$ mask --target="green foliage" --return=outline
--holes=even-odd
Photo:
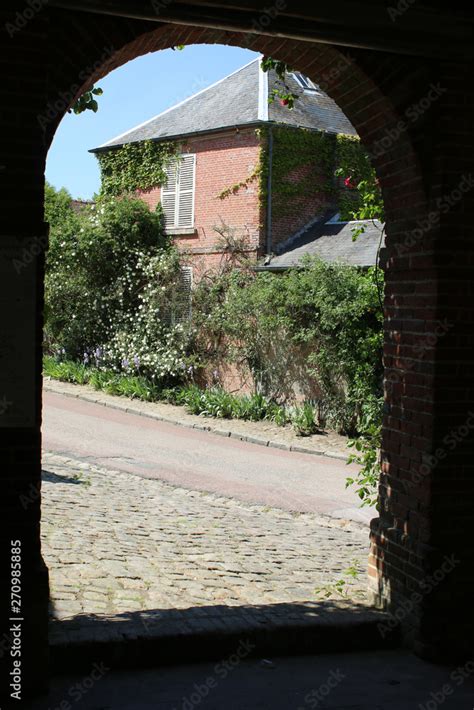
[[[230,196],[238,193],[241,189],[249,186],[253,182],[259,178],[261,169],[257,168],[244,180],[234,184],[219,193],[217,196],[220,200],[223,200]]]
[[[273,88],[268,100],[270,104],[278,99],[282,105],[286,106],[290,110],[294,109],[295,102],[299,99],[299,95],[293,92],[286,82],[286,77],[292,70],[287,63],[268,57],[262,57],[261,66],[262,71],[267,72],[274,70],[277,76],[276,86]]]
[[[289,203],[303,205],[314,198],[329,199],[335,196],[334,173],[335,147],[334,138],[324,133],[283,126],[272,128],[273,137],[272,190],[274,197],[274,213],[277,217],[285,214]],[[268,138],[262,150],[261,167],[262,182],[261,187],[263,200],[267,197],[268,151]],[[268,129],[264,129],[263,135],[268,135]]]
[[[179,145],[170,142],[162,143],[146,140],[138,143],[126,144],[121,147],[96,154],[101,170],[101,194],[109,196],[118,196],[135,192],[139,190],[145,191],[153,188],[166,181],[166,168],[170,161],[177,158],[179,151]]]
[[[290,409],[290,420],[298,436],[310,436],[318,431],[318,429],[314,407],[309,402],[305,402],[302,406],[295,406]]]
[[[46,307],[45,343],[47,351],[68,359],[121,372],[146,375],[157,380],[172,381],[181,378],[187,364],[186,353],[187,333],[184,325],[170,326],[168,315],[180,277],[179,256],[163,233],[160,215],[151,212],[142,201],[125,198],[118,200],[102,199],[95,205],[75,213],[65,205],[65,194],[47,190],[46,213],[51,222],[50,245],[47,260],[45,295]]]
[[[84,385],[90,383],[91,371],[85,365],[72,361],[62,361],[50,356],[45,356],[43,362],[43,371],[45,375],[60,381]]]
[[[45,219],[49,224],[52,230],[64,229],[65,231],[70,227],[73,231],[77,226],[77,221],[75,212],[71,209],[72,198],[71,194],[64,188],[57,190],[50,184],[46,181],[45,190]]]
[[[364,571],[363,566],[360,560],[354,559],[349,567],[343,571],[340,577],[335,581],[317,588],[315,590],[316,597],[321,597],[327,599],[334,596],[338,596],[347,599],[354,585],[354,583]]]
[[[112,395],[121,396],[152,402],[163,401],[176,405],[183,406],[192,414],[223,419],[238,419],[252,421],[269,420],[280,426],[292,423],[298,435],[307,435],[316,431],[312,426],[309,432],[308,423],[314,422],[314,411],[309,414],[310,404],[288,410],[258,393],[248,396],[235,396],[218,387],[214,387],[203,389],[194,384],[166,387],[145,376],[123,374],[91,365],[87,365],[46,355],[43,359],[43,375],[62,381],[83,385],[89,384],[96,389]],[[301,418],[303,411],[305,419]]]
[[[315,151],[310,145],[308,154],[315,158],[321,155],[324,170],[328,169],[329,163],[332,159],[332,174],[344,179],[346,187],[338,190],[338,203],[341,219],[345,221],[371,219],[384,221],[384,212],[381,192],[376,174],[372,166],[368,155],[357,136],[336,135],[336,150],[325,134],[321,134],[326,143],[325,149],[321,152],[321,147],[317,146]],[[277,100],[291,111],[301,95],[293,93],[286,80],[287,74],[293,71],[287,63],[265,56],[261,62],[261,67],[264,72],[274,71],[277,76],[276,86],[269,97],[269,104]],[[292,146],[288,146],[286,151],[280,151],[289,161],[297,159],[302,154],[292,150]],[[362,226],[353,230],[354,240],[365,230]],[[334,187],[329,179],[326,183],[326,190],[329,194]],[[290,173],[282,171],[283,181]],[[312,174],[308,179],[308,184],[311,188]],[[298,129],[297,133],[304,134],[302,130]],[[321,176],[317,176],[317,185]],[[290,191],[289,198],[294,196]],[[301,194],[296,190],[296,196]],[[286,182],[291,185],[287,177]],[[282,128],[281,131],[290,131]]]
[[[258,393],[248,396],[237,396],[229,393],[217,386],[203,389],[194,384],[188,386],[165,391],[164,396],[171,403],[185,406],[188,412],[192,414],[225,419],[239,419],[253,421],[270,420],[283,427],[287,422],[288,417],[282,408]]]
[[[233,271],[215,279],[202,281],[194,292],[196,337],[194,348],[203,361],[231,362],[249,369],[256,384],[256,391],[277,402],[286,402],[297,359],[301,364],[297,373],[299,381],[312,380],[319,392],[315,422],[332,426],[344,432],[357,432],[361,421],[363,404],[369,396],[379,396],[382,379],[382,315],[379,308],[377,286],[382,287],[382,274],[371,270],[364,272],[349,266],[326,263],[316,259],[309,259],[303,269],[292,269],[278,276],[266,273],[256,274],[250,270]],[[305,414],[299,413],[304,421]]]
[[[362,435],[356,439],[351,440],[348,445],[356,451],[349,458],[347,463],[358,463],[361,467],[355,478],[349,476],[346,480],[346,487],[357,486],[357,493],[361,501],[361,506],[377,506],[378,489],[380,474],[380,452],[382,428],[382,414],[383,402],[382,398],[372,398],[367,399],[363,406],[360,428]]]
[[[344,179],[345,184],[339,191],[339,207],[342,220],[361,220],[370,219],[384,221],[384,212],[381,192],[375,171],[372,166],[368,155],[361,144],[358,138],[352,136],[338,135],[336,139],[336,176]],[[357,238],[357,232],[353,236]]]
[[[95,113],[97,112],[99,107],[97,101],[94,97],[103,95],[103,90],[99,87],[93,87],[92,89],[86,92],[81,96],[77,100],[69,112],[73,111],[77,115],[81,114],[89,110]]]
[[[384,219],[383,204],[377,179],[367,154],[357,138],[342,135],[334,136],[321,132],[285,126],[272,127],[273,140],[272,191],[274,196],[273,211],[276,217],[285,215],[289,203],[304,206],[308,200],[319,199],[340,212],[342,220]],[[259,131],[263,139],[259,169],[261,201],[265,202],[267,198],[269,153],[268,128]]]

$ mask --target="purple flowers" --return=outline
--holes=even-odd
[[[128,369],[130,364],[128,359],[124,358],[122,361],[122,368],[124,369]]]
[[[140,365],[140,360],[138,356],[139,355],[135,355],[133,359],[134,360],[134,364],[137,369],[139,369]]]

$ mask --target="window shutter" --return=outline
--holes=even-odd
[[[180,274],[180,281],[177,289],[177,293],[175,313],[175,322],[187,322],[191,321],[192,311],[191,303],[192,304],[191,296],[193,281],[193,271],[192,267],[181,267]]]
[[[179,198],[177,212],[177,225],[180,227],[192,227],[194,223],[194,195],[195,173],[195,155],[186,155],[182,157],[177,173],[177,186]]]
[[[180,157],[179,161],[172,161],[167,168],[167,181],[162,190],[162,203],[166,227],[194,227],[194,221],[195,166],[195,155],[188,154]]]
[[[192,301],[193,269],[190,267],[181,267],[177,280],[170,293],[168,302],[161,314],[161,318],[170,328],[181,323],[190,323],[192,316]]]
[[[162,205],[165,223],[165,228],[167,228],[175,225],[175,218],[177,198],[176,183],[177,164],[175,160],[172,160],[168,165],[166,169],[166,174],[167,178],[166,183],[162,188]]]

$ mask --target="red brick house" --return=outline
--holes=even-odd
[[[175,162],[168,167],[168,183],[138,194],[153,210],[160,202],[163,207],[167,231],[174,237],[179,248],[186,253],[197,278],[205,270],[218,267],[229,253],[229,241],[237,242],[254,261],[280,252],[284,244],[290,244],[318,224],[323,223],[335,212],[334,196],[324,186],[318,172],[324,157],[311,148],[311,139],[319,136],[330,142],[337,134],[356,135],[355,129],[333,100],[305,76],[297,72],[287,75],[287,83],[299,99],[291,111],[277,100],[269,104],[269,98],[278,83],[276,73],[263,73],[259,57],[225,78],[137,127],[93,150],[97,153],[116,149],[127,143],[136,143],[146,140],[179,142],[182,159],[178,169]],[[291,161],[285,170],[285,159]]]

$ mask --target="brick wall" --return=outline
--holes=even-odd
[[[297,194],[290,196],[285,195],[284,186],[278,185],[275,170],[273,177],[272,216],[272,251],[278,251],[278,247],[305,227],[316,218],[321,218],[334,203],[334,199],[327,194],[327,176],[323,177],[319,172],[325,172],[322,166],[323,161],[319,155],[315,146],[303,142],[287,145],[284,139],[279,139],[282,129],[274,130],[273,155],[274,164],[278,163],[280,156],[285,162],[285,153],[290,150],[292,154],[292,163],[297,165],[282,177],[285,182],[295,186]],[[291,133],[296,129],[285,129],[283,133]],[[331,136],[325,139],[331,141]]]
[[[187,236],[175,236],[174,240],[180,250],[189,255],[187,260],[193,267],[197,277],[207,270],[219,269],[226,257],[222,252],[223,242],[215,228],[225,225],[230,228],[230,232],[243,241],[244,246],[251,258],[257,258],[262,234],[258,177],[242,187],[235,193],[220,199],[218,195],[232,186],[246,181],[258,167],[260,156],[260,140],[253,129],[235,129],[221,133],[188,138],[183,145],[183,152],[196,154],[195,211],[195,233]],[[140,195],[147,203],[154,210],[161,199],[161,189],[158,187]]]
[[[2,342],[16,346],[2,350],[0,399],[15,381],[19,388],[9,415],[0,419],[0,446],[3,488],[0,509],[2,569],[7,569],[11,536],[22,539],[26,549],[23,567],[25,625],[24,690],[38,690],[45,681],[48,578],[41,560],[39,493],[27,508],[20,504],[19,490],[40,490],[42,275],[45,244],[43,217],[44,163],[55,129],[73,99],[109,71],[140,55],[180,44],[215,43],[246,46],[286,61],[324,86],[350,120],[373,155],[385,200],[387,220],[387,268],[385,356],[387,387],[383,446],[384,468],[380,492],[380,515],[372,524],[371,580],[378,600],[401,619],[405,633],[412,632],[414,646],[424,653],[456,655],[473,651],[474,613],[472,606],[473,561],[472,540],[474,500],[474,437],[467,423],[474,404],[474,358],[473,325],[474,244],[472,238],[473,189],[453,199],[464,175],[473,178],[472,69],[469,63],[449,65],[430,59],[354,49],[341,51],[328,45],[200,28],[154,24],[57,10],[47,5],[16,35],[2,34],[1,49],[6,78],[1,85],[0,146],[1,263],[7,269],[28,250],[34,267],[0,280]],[[419,583],[439,575],[443,558],[452,555],[457,558],[456,569],[414,603],[413,593]],[[445,92],[413,121],[407,115],[438,83]],[[7,0],[2,6],[1,26],[25,9],[24,3]],[[2,585],[0,639],[9,630],[7,584]],[[9,657],[1,652],[2,689],[8,688]],[[445,317],[453,326],[443,338],[435,334]],[[439,219],[426,229],[420,227],[434,210]],[[447,442],[453,430],[459,439],[452,450]],[[23,420],[9,420],[10,414],[23,412]],[[34,384],[21,388],[31,377]],[[48,114],[47,124],[38,120]]]

